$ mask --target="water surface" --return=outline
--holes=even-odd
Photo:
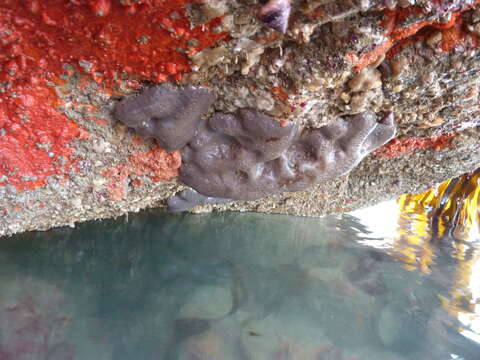
[[[477,342],[475,296],[472,292],[473,273],[478,266],[478,239],[469,239],[464,258],[458,256],[458,240],[447,234],[425,245],[393,233],[382,237],[351,215],[318,219],[276,215],[225,213],[198,215],[171,215],[156,211],[148,211],[128,218],[81,224],[74,229],[66,228],[2,238],[0,244],[0,360],[58,360],[62,359],[129,360],[137,359],[196,360],[246,359],[259,360],[279,359],[324,360],[405,360],[480,359],[480,343]],[[385,220],[377,219],[379,227]]]

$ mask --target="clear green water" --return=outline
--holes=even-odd
[[[60,229],[0,239],[0,360],[151,360],[291,359],[300,360],[406,360],[480,359],[480,344],[461,334],[466,330],[440,301],[440,296],[448,300],[456,290],[459,263],[448,255],[448,247],[439,246],[435,265],[431,272],[409,271],[386,250],[365,245],[366,228],[352,216],[317,219],[257,214],[170,215],[152,211],[121,219],[83,224],[74,229]]]

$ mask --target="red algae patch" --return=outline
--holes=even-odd
[[[74,139],[86,137],[88,133],[78,127],[78,125],[68,120],[66,116],[55,110],[56,95],[53,90],[46,87],[31,85],[27,86],[16,86],[18,96],[0,97],[0,186],[8,184],[15,186],[18,190],[33,189],[46,184],[49,176],[54,175],[65,175],[75,168],[75,161],[72,156],[72,148],[66,145]]]
[[[387,38],[382,44],[376,47],[359,58],[349,55],[355,64],[354,71],[359,71],[365,67],[371,65],[381,56],[386,53],[389,58],[394,55],[412,40],[414,41],[424,39],[420,35],[417,40],[412,38],[421,30],[426,28],[437,29],[444,33],[447,38],[442,43],[440,47],[443,51],[448,52],[453,50],[455,45],[463,41],[466,35],[461,26],[462,22],[461,13],[480,3],[480,1],[475,1],[475,3],[467,7],[460,12],[451,13],[451,19],[447,22],[442,23],[437,20],[426,20],[420,21],[409,26],[403,26],[404,23],[410,16],[421,15],[422,11],[419,7],[413,6],[406,8],[399,8],[392,10],[384,9],[384,17],[381,25],[385,30],[385,35]]]
[[[72,65],[108,90],[113,89],[120,79],[128,77],[157,82],[180,79],[182,74],[190,69],[186,53],[192,54],[225,38],[225,34],[212,32],[212,28],[221,20],[216,19],[200,28],[191,28],[183,7],[189,0],[147,0],[141,1],[99,0],[1,0],[0,5],[0,186],[8,184],[15,186],[17,190],[34,189],[46,184],[50,175],[60,175],[68,177],[71,172],[76,170],[72,144],[75,139],[86,139],[86,132],[56,109],[61,104],[54,88],[62,74],[68,74],[64,67],[66,63]]]
[[[82,71],[91,75],[98,82],[112,82],[122,74],[136,75],[145,80],[170,79],[169,75],[175,75],[189,70],[188,59],[183,52],[195,52],[214,44],[226,35],[221,33],[212,33],[211,28],[219,24],[218,19],[200,28],[191,29],[183,7],[189,1],[183,0],[112,1],[52,0],[47,1],[27,0],[5,0],[0,4],[1,14],[1,29],[4,34],[8,34],[3,41],[5,46],[12,49],[8,61],[16,68],[26,66],[31,71],[33,65],[41,65],[43,76],[52,73],[58,75],[64,73],[63,64],[68,63],[75,65]]]
[[[440,150],[448,147],[452,147],[454,146],[450,143],[457,134],[453,133],[445,133],[447,134],[437,135],[430,137],[414,137],[399,139],[401,138],[395,138],[382,147],[373,152],[375,156],[382,158],[391,158],[399,156],[403,154],[410,154],[420,149],[427,149]]]
[[[178,170],[181,164],[181,157],[179,151],[169,152],[157,147],[155,149],[147,151],[141,151],[134,154],[129,157],[129,164],[130,168],[135,170],[135,175],[149,175],[152,181],[156,182],[169,180],[174,177],[178,176]]]
[[[479,40],[477,36],[471,33],[466,32],[464,26],[461,16],[459,17],[454,26],[441,30],[442,35],[442,39],[439,45],[440,49],[446,52],[450,52],[455,50],[458,47],[464,46],[468,47],[470,41],[471,46],[476,47],[478,46]]]
[[[156,182],[170,180],[178,175],[178,170],[181,164],[181,157],[180,152],[176,151],[170,153],[158,147],[147,151],[140,151],[130,156],[127,164],[118,165],[106,170],[101,174],[110,180],[107,186],[111,200],[121,200],[126,194],[126,181],[129,176],[133,175],[137,176],[148,175],[152,181]],[[132,183],[135,187],[144,183],[140,179],[134,179]]]

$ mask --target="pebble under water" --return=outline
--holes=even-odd
[[[146,211],[128,218],[80,224],[76,229],[64,228],[43,232],[34,232],[0,240],[0,360],[91,360],[154,360],[270,360],[415,360],[480,359],[478,292],[479,262],[478,237],[469,240],[465,256],[458,257],[458,242],[447,233],[426,248],[395,234],[379,237],[355,216],[327,217],[321,219],[276,215],[227,213],[170,215],[159,211]],[[413,266],[405,260],[405,245],[417,250],[415,257],[421,266]],[[471,283],[477,269],[477,285]],[[377,217],[378,226],[386,220]]]

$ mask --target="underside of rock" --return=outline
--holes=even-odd
[[[0,235],[73,224],[79,221],[117,216],[144,208],[166,206],[167,199],[191,187],[205,197],[180,196],[181,209],[190,201],[198,201],[195,212],[226,210],[270,212],[314,216],[347,211],[406,194],[423,191],[439,182],[480,167],[480,104],[478,95],[480,83],[480,3],[473,0],[269,0],[219,0],[67,1],[5,0],[0,6]],[[394,122],[386,133],[375,133],[374,127],[394,114]],[[212,148],[226,150],[212,162]],[[302,172],[306,165],[315,172]]]

